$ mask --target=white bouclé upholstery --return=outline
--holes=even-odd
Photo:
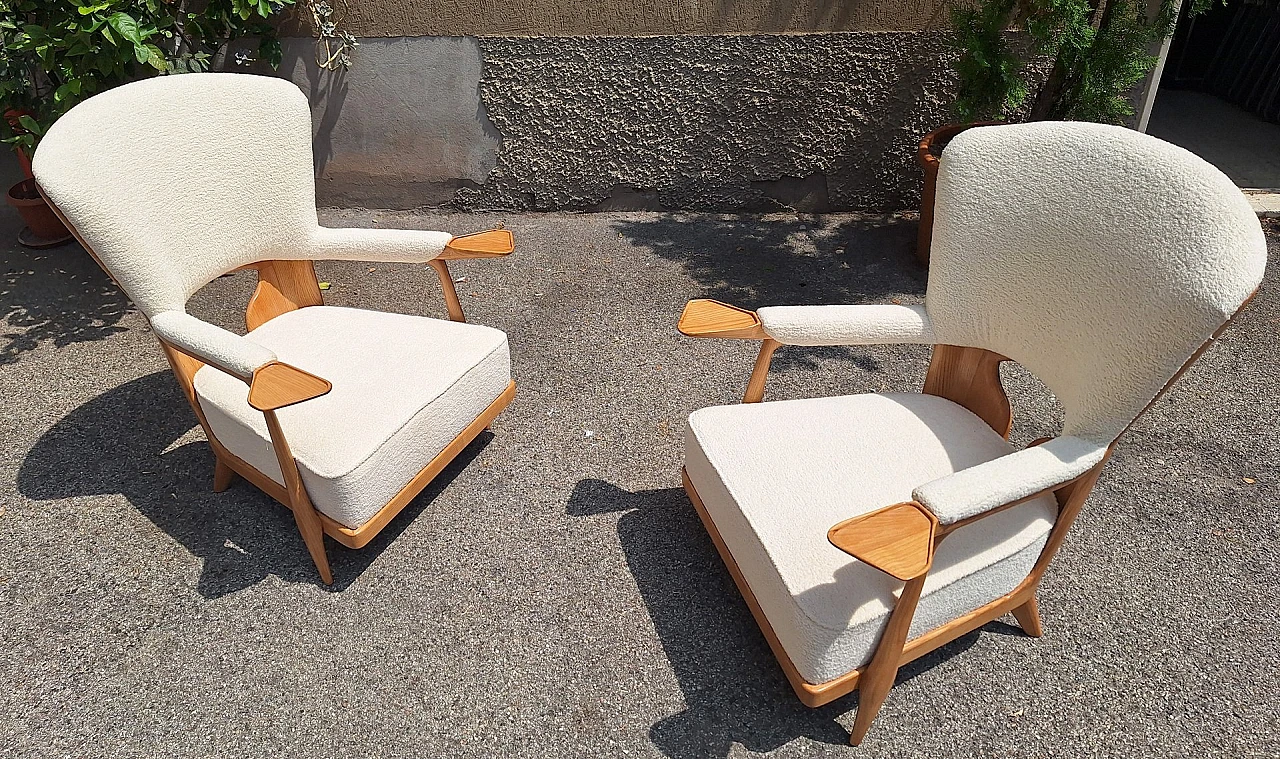
[[[206,363],[194,376],[195,399],[217,443],[278,483],[284,483],[262,412],[248,406],[247,395],[256,370],[274,360],[291,364],[331,382],[331,392],[276,411],[313,507],[347,528],[358,528],[383,507],[510,386],[510,361],[505,334],[490,328],[404,315],[317,306],[288,311],[242,337],[186,314],[184,305],[195,291],[222,274],[259,261],[328,259],[425,263],[441,254],[453,236],[442,232],[388,229],[335,229],[319,226],[315,204],[310,110],[305,95],[287,79],[239,74],[191,74],[143,80],[107,91],[77,105],[47,131],[32,162],[40,186],[151,324],[160,340]]]
[[[942,524],[949,524],[969,518],[1001,505],[1019,500],[1044,490],[1060,486],[1084,474],[1105,458],[1107,445],[1069,436],[1062,436],[921,485],[913,491],[913,498],[934,513]]]
[[[1011,358],[1029,369],[1053,391],[1067,412],[1063,433],[1102,443],[1113,441],[1192,355],[1259,286],[1266,261],[1266,245],[1259,222],[1241,191],[1216,168],[1184,149],[1129,129],[1094,124],[1042,122],[966,130],[948,144],[939,167],[926,306],[939,343],[982,347]]]
[[[1089,123],[1043,123],[971,128],[952,140],[941,157],[936,196],[929,281],[924,307],[884,306],[765,307],[757,311],[766,334],[793,346],[920,342],[982,348],[1021,363],[1047,384],[1067,411],[1062,436],[1018,452],[969,411],[930,395],[866,395],[705,409],[690,416],[685,463],[689,479],[796,669],[811,684],[857,670],[871,656],[901,583],[832,547],[825,538],[831,526],[855,516],[914,498],[947,525],[988,514],[959,528],[941,543],[910,630],[912,637],[947,623],[1011,591],[1029,575],[1056,517],[1056,499],[1045,492],[1089,473],[1106,458],[1109,447],[1208,339],[1234,314],[1261,283],[1267,251],[1259,223],[1240,191],[1218,170],[1181,148],[1130,130]],[[1027,498],[1003,512],[995,508]]]
[[[848,396],[705,408],[691,415],[686,440],[686,470],[715,525],[792,662],[807,681],[820,684],[867,662],[903,583],[850,557],[827,542],[826,531],[837,522],[889,505],[911,500],[914,487],[1013,452],[1013,447],[970,411],[939,397],[914,394]],[[940,546],[911,630],[917,635],[1012,590],[1030,572],[1056,516],[1056,501],[1047,495],[958,530]]]
[[[49,128],[33,158],[33,171],[41,187],[86,241],[133,302],[149,317],[164,311],[181,311],[190,295],[215,277],[251,262],[284,259],[343,259],[369,261],[428,261],[439,254],[452,237],[446,233],[405,230],[338,230],[319,227],[315,206],[310,110],[304,94],[290,81],[272,77],[214,73],[159,77],[117,87],[79,104]]]
[[[826,305],[822,306],[778,306],[761,308],[757,312],[766,333],[781,344],[814,346],[831,345],[861,345],[934,343],[933,334],[926,310],[923,306],[879,305]]]
[[[250,332],[247,338],[273,352],[281,361],[330,380],[332,392],[277,412],[311,501],[316,509],[353,530],[368,520],[506,389],[511,375],[507,339],[501,331],[487,327],[420,317],[344,308],[316,306],[285,313]],[[283,481],[262,413],[248,406],[246,384],[209,366],[196,373],[195,388],[200,406],[217,439],[231,452],[277,482]]]
[[[158,337],[186,353],[233,374],[246,382],[250,380],[256,370],[277,360],[275,354],[252,340],[203,321],[182,311],[165,311],[151,317],[151,326]]]
[[[452,235],[441,232],[400,229],[333,228],[315,227],[311,232],[307,247],[307,257],[318,260],[344,260],[418,263],[428,261],[438,256],[452,239]]]

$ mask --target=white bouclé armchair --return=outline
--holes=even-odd
[[[1045,123],[974,128],[953,139],[940,160],[928,287],[923,307],[888,305],[769,307],[753,312],[706,300],[689,302],[679,327],[686,335],[763,341],[743,405],[706,408],[691,414],[686,437],[685,487],[798,696],[812,707],[861,691],[851,742],[860,743],[894,681],[898,667],[1010,611],[1030,635],[1040,635],[1036,588],[1121,434],[1210,343],[1258,288],[1267,258],[1262,230],[1246,199],[1223,173],[1181,148],[1130,130],[1093,124]],[[782,345],[862,345],[912,343],[935,345],[923,392],[874,394],[761,403],[771,354]],[[1066,409],[1060,435],[1018,450],[1007,441],[1012,411],[1000,383],[999,363],[1016,360],[1042,380]]]
[[[339,229],[320,226],[316,213],[310,111],[303,93],[285,79],[237,74],[189,74],[154,78],[110,90],[76,106],[48,129],[33,159],[33,171],[45,196],[81,242],[147,317],[216,455],[214,489],[221,491],[239,474],[290,508],[323,581],[333,582],[323,542],[325,533],[349,547],[363,547],[510,402],[514,393],[506,335],[497,329],[466,324],[444,260],[501,256],[512,251],[511,233],[501,230],[458,238],[442,232],[384,229]],[[324,306],[312,262],[326,259],[429,264],[440,278],[451,320]],[[239,267],[257,269],[259,282],[246,311],[248,333],[240,336],[186,313],[187,298],[208,282]]]

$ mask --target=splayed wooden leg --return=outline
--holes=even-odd
[[[300,533],[324,583],[333,584],[332,575],[325,551],[323,526],[303,485],[297,467],[274,410],[264,411],[265,419],[284,479],[290,506]]]
[[[875,718],[895,680],[903,649],[926,576],[922,575],[907,582],[893,611],[872,659],[858,680],[859,704],[849,744],[856,746],[861,743]]]
[[[324,545],[324,533],[320,520],[309,501],[304,504],[295,504],[293,510],[296,523],[312,559],[324,583],[331,585],[333,580]]]
[[[213,482],[213,492],[218,493],[226,491],[234,481],[236,474],[233,469],[224,463],[221,458],[216,458]]]
[[[1032,637],[1041,637],[1043,633],[1036,597],[1033,595],[1026,603],[1012,610],[1013,615],[1026,634]]]

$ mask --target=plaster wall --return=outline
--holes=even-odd
[[[404,208],[447,205],[460,187],[483,183],[496,166],[500,137],[487,117],[478,94],[483,65],[475,39],[459,37],[404,37],[364,39],[357,51],[357,61],[349,71],[329,72],[315,64],[314,40],[307,38],[284,40],[285,56],[279,73],[293,79],[308,95],[313,110],[313,138],[320,203],[328,205]]]
[[[363,39],[351,71],[336,74],[315,69],[310,38],[287,39],[284,72],[310,94],[314,112],[320,203],[395,208],[446,206],[464,209],[567,210],[662,208],[727,211],[793,208],[806,211],[909,208],[918,201],[920,175],[913,155],[920,136],[947,120],[952,84],[941,34],[931,32],[850,32],[821,34],[612,37],[424,37]]]

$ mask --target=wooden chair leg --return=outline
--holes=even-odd
[[[1013,615],[1026,634],[1032,637],[1041,637],[1043,633],[1036,596],[1032,595],[1026,603],[1012,610]]]
[[[333,580],[324,545],[324,534],[320,519],[304,493],[302,503],[293,500],[293,495],[291,491],[291,502],[296,524],[312,559],[324,583],[328,585],[332,584]]]
[[[226,491],[234,481],[236,474],[233,469],[226,465],[221,458],[215,458],[215,468],[213,482],[213,492],[218,493]]]
[[[324,545],[323,527],[301,481],[297,466],[274,411],[265,411],[264,414],[280,468],[285,480],[286,490],[296,523],[312,559],[325,584],[332,584],[333,580]]]
[[[922,575],[907,582],[896,605],[871,661],[858,680],[859,703],[850,740],[852,746],[860,745],[894,683],[916,606],[920,598],[926,575]]]

